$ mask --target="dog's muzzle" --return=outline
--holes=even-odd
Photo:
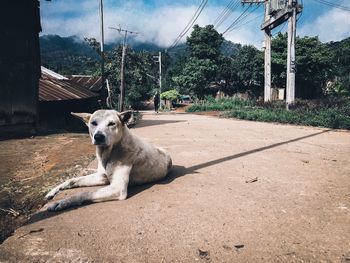
[[[97,145],[104,145],[106,141],[104,140],[106,139],[104,134],[100,133],[96,133],[94,136],[94,144]]]

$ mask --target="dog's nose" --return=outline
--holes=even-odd
[[[96,143],[103,143],[105,140],[105,136],[101,133],[97,133],[94,135],[94,139]]]

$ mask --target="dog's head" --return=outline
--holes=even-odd
[[[122,137],[124,127],[127,123],[132,115],[132,111],[127,111],[120,113],[114,110],[96,110],[93,114],[85,113],[70,113],[74,116],[77,117],[83,121],[87,125],[89,129],[89,133],[93,144],[98,146],[107,147],[119,142]]]

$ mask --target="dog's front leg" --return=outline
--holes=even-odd
[[[122,200],[126,199],[127,195],[127,190],[129,179],[129,177],[132,166],[127,166],[118,166],[115,170],[110,179],[110,185],[97,190],[92,192],[84,192],[74,196],[62,200],[54,203],[48,206],[47,211],[57,211],[65,209],[73,206],[77,206],[85,204],[114,200]]]
[[[98,171],[97,173],[92,174],[84,176],[73,178],[70,179],[60,184],[52,189],[45,197],[48,200],[52,199],[59,191],[72,188],[80,187],[93,186],[104,185],[108,184],[109,180],[107,179],[106,175]]]

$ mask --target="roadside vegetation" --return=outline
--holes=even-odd
[[[285,108],[285,103],[277,101],[270,103],[263,103],[252,100],[230,99],[225,99],[215,100],[212,98],[207,99],[199,103],[194,104],[187,109],[187,112],[214,111],[222,111],[221,116],[230,118],[234,118],[257,121],[286,123],[291,124],[322,127],[338,129],[346,129],[350,130],[350,98],[336,98],[320,100],[309,100],[311,101],[300,100],[296,101],[287,111]]]

